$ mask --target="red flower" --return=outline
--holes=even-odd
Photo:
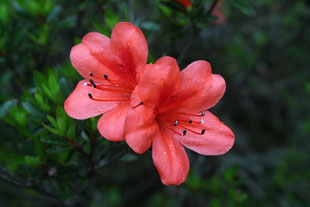
[[[214,15],[218,17],[218,18],[215,22],[215,24],[221,24],[225,22],[226,20],[226,16],[223,10],[223,1],[220,0],[215,7],[212,13]]]
[[[174,0],[180,4],[186,9],[191,6],[192,6],[191,2],[188,0]]]
[[[130,100],[131,94],[139,79],[139,75],[146,63],[148,54],[148,48],[146,40],[142,32],[136,27],[130,23],[123,22],[118,24],[113,28],[111,39],[99,33],[95,32],[89,33],[82,39],[82,43],[77,45],[72,48],[70,56],[72,64],[75,68],[85,79],[79,82],[76,88],[65,102],[64,107],[68,115],[77,119],[85,119],[106,113],[100,119],[98,123],[98,128],[100,132],[104,137],[113,141],[119,141],[124,139],[123,125],[130,105]]]
[[[125,124],[125,139],[129,146],[137,153],[144,153],[152,144],[153,161],[159,172],[162,182],[167,185],[178,185],[184,182],[187,176],[189,169],[189,161],[183,146],[203,155],[218,155],[226,153],[232,146],[234,142],[234,133],[215,116],[207,110],[215,105],[222,97],[225,91],[225,81],[220,75],[212,74],[210,64],[202,60],[194,62],[180,72],[176,60],[170,57],[163,57],[154,64],[148,65],[144,70],[140,80],[133,94],[131,102],[132,107],[129,109]],[[144,103],[137,106],[140,102]]]
[[[176,60],[170,57],[163,57],[154,64],[146,65],[148,50],[147,43],[141,31],[131,23],[119,23],[113,29],[111,39],[98,33],[89,33],[83,38],[82,43],[72,48],[70,57],[73,65],[80,74],[86,79],[79,82],[76,88],[65,102],[65,109],[69,116],[78,119],[84,119],[102,114],[104,114],[99,120],[97,126],[102,136],[112,141],[121,141],[125,139],[128,145],[137,153],[143,153],[152,145],[154,163],[158,170],[163,183],[167,185],[178,185],[184,182],[189,170],[189,161],[183,146],[204,155],[219,155],[228,151],[234,143],[234,133],[215,116],[207,111],[219,101],[225,92],[225,81],[221,76],[212,74],[210,65],[205,61],[196,61],[180,72]]]

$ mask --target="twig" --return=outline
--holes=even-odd
[[[214,0],[206,14],[208,15],[212,15],[211,14],[219,1],[220,0]]]
[[[25,188],[34,190],[42,195],[52,198],[56,200],[59,200],[58,196],[52,194],[41,187],[42,185],[37,184],[33,182],[24,180],[18,177],[13,177],[10,172],[9,172],[2,168],[0,168],[1,173],[0,174],[0,178],[8,183],[20,188]]]
[[[112,159],[108,162],[102,162],[98,164],[99,165],[95,167],[96,172],[97,171],[103,168],[104,167],[105,167],[120,159],[124,154],[125,156],[126,150],[123,150],[120,154]]]

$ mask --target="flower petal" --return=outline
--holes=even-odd
[[[129,107],[129,103],[122,105],[108,112],[101,117],[98,122],[97,127],[101,135],[105,138],[111,141],[121,141],[125,139],[124,128],[125,121]]]
[[[189,160],[184,148],[179,142],[175,140],[171,133],[168,129],[161,127],[159,132],[156,136],[152,144],[152,149],[153,161],[160,175],[163,184],[168,185],[179,185],[185,181],[187,177],[189,170]]]
[[[82,39],[82,43],[75,46],[71,49],[70,57],[72,64],[76,70],[80,73],[80,75],[87,79],[92,79],[96,80],[96,78],[89,75],[91,71],[96,77],[104,78],[105,73],[110,78],[117,80],[120,80],[119,76],[114,74],[113,69],[117,63],[111,52],[110,47],[109,38],[96,32],[93,32],[88,34]]]
[[[207,155],[220,155],[225,153],[230,150],[234,143],[235,137],[232,131],[222,122],[214,115],[210,111],[205,111],[205,116],[201,119],[205,122],[200,125],[199,130],[205,129],[205,133],[203,135],[199,135],[194,133],[188,132],[185,136],[181,136],[175,133],[174,136],[179,142],[188,148],[200,154]],[[190,127],[190,124],[187,124],[186,127]]]
[[[128,99],[129,104],[129,97],[128,93],[118,93],[106,91],[102,91],[98,89],[94,88],[90,86],[85,86],[84,84],[89,82],[87,80],[83,80],[78,83],[75,89],[71,94],[66,100],[64,104],[64,108],[67,114],[71,117],[77,119],[85,119],[99,115],[104,113],[111,109],[115,108],[121,102],[117,101],[96,101],[89,98],[88,93],[91,93],[93,97],[95,97],[113,100],[122,99]]]
[[[111,36],[111,49],[117,59],[118,63],[120,64],[122,69],[123,78],[130,82],[132,81],[136,81],[136,75],[142,70],[145,65],[147,61],[148,53],[148,47],[147,42],[141,30],[132,24],[128,22],[120,22],[113,28]]]
[[[180,74],[178,65],[175,59],[171,57],[166,56],[161,58],[153,64],[151,64],[146,67],[138,85],[139,87],[139,96],[143,103],[151,107],[156,107],[169,101],[172,96],[177,92],[179,82]]]
[[[209,63],[205,61],[199,60],[194,62],[188,66],[181,72],[180,79],[179,89],[175,98],[172,102],[161,109],[161,111],[170,110],[197,113],[195,112],[203,111],[212,107],[221,99],[224,94],[226,87],[225,80],[219,75],[211,73],[211,67]]]
[[[143,153],[150,147],[154,137],[158,129],[158,125],[156,121],[154,119],[154,110],[143,105],[142,105],[137,106],[137,107],[129,109],[126,119],[125,124],[125,138],[128,145],[137,153],[141,154]]]

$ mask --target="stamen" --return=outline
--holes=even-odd
[[[124,83],[114,80],[111,80],[108,76],[107,74],[103,74],[105,75],[102,77],[95,76],[91,71],[89,74],[89,75],[95,78],[107,81],[108,82],[113,85],[107,85],[105,86],[115,87],[119,87],[127,89],[132,91],[134,89],[130,87],[124,85]]]
[[[168,128],[174,131],[173,129],[178,130],[183,130],[182,136],[186,135],[188,131],[198,135],[204,135],[206,130],[201,128],[203,127],[200,125],[206,122],[203,120],[196,121],[188,118],[189,117],[184,115],[184,114],[192,116],[196,116],[199,117],[204,114],[204,112],[200,114],[195,114],[181,113],[181,115],[177,114],[175,114],[179,112],[164,112],[166,113],[162,113],[156,117],[158,121],[161,121],[167,125],[169,125],[169,127],[165,126]]]
[[[197,132],[183,125],[178,125],[181,127],[189,131],[198,135],[201,135],[202,132]]]
[[[121,85],[122,83],[121,82],[109,79],[108,75],[104,74],[104,79],[110,83],[115,85],[116,86],[115,84]]]
[[[186,119],[186,117],[175,115],[177,114],[172,114],[179,119],[177,120],[178,122],[182,122],[197,123],[202,123],[199,121],[195,121]],[[175,122],[176,120],[172,118],[170,118],[163,116],[158,116],[158,118],[163,119],[170,121]]]
[[[96,85],[94,81],[92,80],[94,79],[89,79],[90,83],[85,82],[84,85],[85,86],[91,86],[100,90],[104,91],[108,91],[123,92],[131,93],[132,91],[133,90],[125,87],[113,85],[97,84]]]
[[[93,84],[87,83],[85,81],[84,86],[91,86],[100,90],[105,91],[111,91],[120,92],[131,93],[132,91],[128,89],[122,88],[118,89],[120,88],[110,88],[100,87],[103,86],[111,87],[112,86],[104,85],[100,85],[102,84],[96,85],[94,82]]]
[[[94,98],[91,100],[98,101],[105,101],[110,102],[123,101],[129,101],[129,99],[98,99]]]
[[[171,130],[177,134],[181,136],[183,136],[183,135],[172,128],[168,126],[164,125],[166,124],[162,124],[160,125],[166,128]],[[161,123],[166,123],[164,121],[160,120],[161,121],[163,122]]]
[[[130,93],[133,91],[126,89],[122,89],[114,88],[110,88],[100,87],[103,85],[96,85],[96,88],[103,91],[110,91],[121,92],[125,92]]]
[[[205,115],[205,112],[201,112],[201,114],[194,114],[183,112],[163,112],[163,114],[170,114],[176,116],[178,115],[176,114],[184,115],[182,116],[186,115],[187,116],[200,117]]]
[[[90,79],[90,82],[95,89],[96,87],[96,85],[92,79]]]
[[[129,99],[98,99],[93,97],[91,93],[88,93],[88,97],[93,100],[96,101],[129,101]]]

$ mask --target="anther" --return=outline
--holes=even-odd
[[[202,129],[201,134],[202,136],[205,132],[205,129]]]
[[[108,75],[104,74],[104,77],[107,81],[108,79]]]
[[[177,126],[178,122],[179,121],[175,121],[174,126]]]
[[[189,120],[189,123],[192,123],[192,120]]]
[[[93,87],[96,88],[96,85],[92,79],[89,80]]]
[[[139,105],[143,105],[145,103],[141,102],[140,103]]]
[[[205,114],[205,112],[201,112],[201,116],[204,116]]]
[[[90,93],[88,93],[89,98],[92,99],[93,99],[92,94]]]
[[[91,76],[93,76],[93,73],[91,72],[88,74]]]
[[[186,128],[185,130],[184,128],[182,136],[185,136],[187,132]]]

